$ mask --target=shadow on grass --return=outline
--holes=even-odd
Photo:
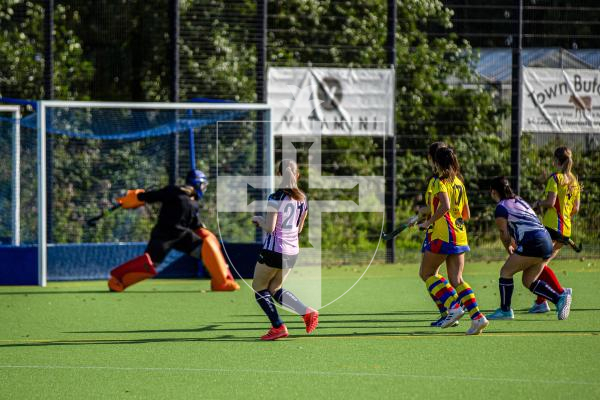
[[[208,290],[197,289],[199,290],[143,290],[129,291],[125,293],[116,293],[105,290],[90,290],[68,291],[32,291],[10,292],[0,292],[0,296],[21,295],[44,295],[67,294],[72,294],[76,295],[83,294],[102,294],[116,296],[127,296],[139,294],[159,294],[194,293],[204,294],[211,293],[219,293]]]
[[[235,337],[231,335],[223,335],[209,338],[156,338],[134,339],[74,339],[45,341],[22,343],[0,344],[0,348],[23,347],[67,346],[100,345],[117,345],[138,344],[161,343],[174,343],[197,342],[241,341],[260,341],[257,337],[249,338],[239,337]]]
[[[328,314],[320,317],[320,330],[343,329],[419,329],[428,328],[433,319],[383,319],[379,318],[369,319],[328,319],[332,315],[360,316],[367,315],[397,315],[402,313],[385,313],[363,314]],[[268,321],[265,316],[257,315],[251,315],[259,318],[255,320],[247,321],[221,321],[208,325],[196,328],[154,329],[120,330],[105,330],[71,331],[61,332],[67,334],[128,334],[151,333],[184,333],[230,331],[259,331],[268,326]],[[556,322],[554,318],[540,317],[532,319],[517,319],[506,321],[498,321],[502,324],[507,323],[543,323]],[[304,323],[297,317],[293,319],[284,318],[287,326],[295,328],[298,327],[303,327]],[[464,325],[470,323],[469,318],[464,318],[462,321]],[[252,326],[246,327],[241,327],[238,325],[261,325],[256,327]],[[405,312],[406,315],[412,316],[414,312]],[[438,315],[434,311],[432,314]],[[374,325],[381,324],[381,326]]]
[[[214,342],[247,342],[262,343],[258,336],[248,337],[244,337],[229,335],[222,335],[221,336],[194,338],[155,338],[133,339],[77,339],[55,340],[43,341],[35,342],[0,344],[0,348],[27,347],[70,346],[105,345],[128,345],[162,343],[191,343]],[[436,331],[391,332],[336,333],[326,334],[304,335],[295,336],[296,338],[314,340],[334,338],[355,338],[384,337],[388,338],[429,337],[465,337],[464,332],[455,330],[453,331]],[[498,331],[488,330],[481,336],[509,336],[513,335],[526,336],[536,336],[569,335],[577,334],[590,335],[600,335],[600,331],[596,330],[572,331],[568,330],[538,331]],[[290,341],[293,337],[282,341]]]
[[[579,312],[593,312],[600,311],[600,309],[588,308],[572,308],[569,310]],[[523,309],[513,310],[520,313],[528,314],[528,307]],[[549,312],[543,314],[556,314],[556,312],[554,308]],[[493,309],[488,312],[493,312]],[[535,314],[530,314],[531,315],[537,315]],[[541,314],[536,314],[539,315]]]
[[[428,323],[432,322],[435,318],[427,319],[388,319],[357,319],[337,320],[333,320],[327,319],[327,316],[319,316],[319,322],[321,325],[332,324],[359,323]],[[241,325],[246,324],[264,324],[268,322],[265,316],[264,318],[256,320],[250,321],[221,321],[216,323],[223,324]],[[297,323],[303,324],[303,321],[292,321],[288,322],[287,316],[283,318],[286,325]]]
[[[122,333],[129,333],[133,334],[138,333],[164,333],[183,332],[181,333],[190,332],[203,332],[221,330],[227,330],[218,328],[222,325],[207,325],[202,327],[197,328],[183,329],[163,329],[131,330],[104,330],[82,331],[73,331],[61,332],[67,334],[86,334],[99,333],[103,334]]]
[[[301,337],[316,340],[319,338],[338,338],[361,337],[451,337],[467,337],[462,329],[443,330],[438,329],[434,331],[393,332],[372,332],[360,333],[356,332],[352,333],[305,335]],[[541,331],[537,330],[507,331],[497,331],[488,329],[480,336],[510,336],[514,335],[523,336],[534,336],[577,335],[587,335],[596,336],[600,335],[600,330],[584,330],[580,331],[568,330],[553,330]]]
[[[110,294],[110,292],[106,290],[87,290],[85,291],[33,291],[11,292],[0,292],[0,296],[23,295],[27,296],[32,295],[43,295],[66,294]]]
[[[206,327],[194,329],[183,329],[139,330],[107,330],[85,331],[79,331],[61,332],[67,334],[126,334],[149,333],[174,333],[179,332],[183,333],[190,332],[214,332],[223,331],[227,332],[232,331],[262,331],[268,329],[269,325],[268,321],[262,321],[260,327],[220,327],[220,325],[210,325]],[[327,326],[321,327],[321,330],[340,329],[405,329],[410,328],[423,329],[424,325],[379,326],[363,326],[365,325],[351,326],[345,325],[343,326]],[[304,323],[286,323],[286,325],[295,329],[304,328]]]
[[[414,315],[439,315],[439,311],[426,310],[428,311],[416,310],[407,310],[403,311],[399,311],[376,313],[331,313],[324,311],[322,315],[325,316],[391,316]],[[263,317],[264,319],[264,314],[243,314],[239,315],[233,315],[233,317]]]

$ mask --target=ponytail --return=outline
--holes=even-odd
[[[444,147],[448,147],[446,143],[441,141],[437,142],[435,142],[431,143],[428,150],[428,154],[431,159],[431,160],[435,160],[435,155],[438,149]]]
[[[434,164],[439,175],[443,179],[447,179],[452,182],[456,176],[461,177],[460,172],[460,166],[457,158],[454,152],[451,148],[447,147],[441,147],[436,150],[434,161]]]
[[[492,179],[490,183],[490,189],[495,191],[500,195],[501,200],[508,199],[512,199],[516,197],[512,189],[508,180],[504,176],[500,176]]]
[[[570,190],[574,190],[578,186],[576,177],[573,175],[572,171],[573,161],[572,156],[572,152],[567,146],[563,146],[557,148],[554,153],[554,156],[559,163],[561,168],[561,171],[564,177],[564,181],[567,186]]]
[[[294,161],[290,160],[282,160],[279,164],[277,169],[279,174],[282,176],[280,187],[288,196],[295,200],[299,201],[304,200],[305,196],[303,192],[298,188],[297,178],[298,172],[298,166]]]

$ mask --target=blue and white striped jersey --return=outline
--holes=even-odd
[[[495,218],[502,218],[507,219],[510,234],[518,245],[537,237],[541,233],[546,232],[546,229],[540,221],[536,214],[529,204],[519,197],[509,199],[502,199],[497,205],[495,212]]]

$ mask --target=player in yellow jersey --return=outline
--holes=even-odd
[[[434,160],[436,151],[442,147],[447,147],[446,143],[440,141],[430,144],[428,149],[427,160],[433,174],[428,179],[424,198],[425,202],[425,206],[417,206],[416,210],[420,215],[428,218],[431,214],[431,205],[433,201],[432,191],[434,183],[437,177],[435,170]],[[440,327],[442,323],[447,315],[447,310],[444,304],[440,301],[428,291],[429,294],[436,305],[440,313],[440,317],[435,321],[431,322],[430,326]],[[427,230],[423,244],[423,250],[427,243],[429,235]],[[447,282],[442,275],[442,283],[446,284]],[[457,320],[452,326],[458,326],[458,321]]]
[[[427,236],[423,248],[423,256],[420,268],[420,276],[424,281],[429,292],[447,308],[447,315],[439,326],[446,328],[454,323],[463,316],[464,312],[463,308],[469,312],[472,324],[465,334],[471,335],[481,333],[489,323],[478,307],[475,295],[469,284],[463,280],[462,274],[464,267],[464,253],[470,250],[468,244],[466,229],[464,222],[470,218],[470,213],[467,196],[464,184],[460,178],[460,165],[453,151],[447,147],[441,147],[436,150],[434,161],[435,171],[437,175],[431,186],[430,217],[418,226],[427,230]],[[450,284],[445,280],[443,276],[438,273],[442,262],[446,262]]]
[[[539,278],[548,282],[553,289],[560,294],[566,291],[571,294],[571,288],[563,288],[551,268],[547,265],[558,253],[564,244],[568,244],[571,235],[572,217],[579,211],[580,203],[580,187],[576,178],[572,172],[573,159],[571,150],[567,147],[558,147],[554,153],[554,166],[559,170],[550,176],[547,182],[545,190],[545,199],[534,202],[533,208],[542,207],[546,209],[543,216],[543,223],[548,231],[553,242],[553,249],[552,256],[547,261]],[[550,311],[549,305],[545,298],[539,296],[528,312],[533,313],[544,313]]]

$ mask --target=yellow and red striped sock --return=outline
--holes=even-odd
[[[470,316],[472,320],[476,320],[482,317],[483,315],[479,310],[475,295],[473,291],[468,283],[463,281],[463,283],[457,286],[458,298],[463,307],[468,311]]]
[[[435,298],[448,310],[453,309],[454,304],[458,302],[457,292],[446,280],[442,275],[437,274],[427,279],[425,283],[428,290],[434,298]]]
[[[445,317],[447,314],[447,310],[445,306],[434,296],[430,293],[429,294],[430,296],[435,303],[441,315]]]

